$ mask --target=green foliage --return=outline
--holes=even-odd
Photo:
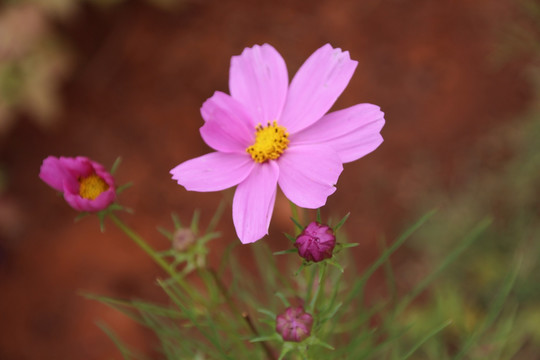
[[[436,214],[432,211],[423,216],[392,243],[381,242],[381,256],[365,269],[355,264],[352,245],[341,241],[332,259],[319,263],[306,263],[294,255],[295,249],[283,250],[276,254],[290,254],[285,257],[275,257],[263,241],[249,246],[256,267],[246,265],[235,243],[228,247],[219,266],[213,268],[205,260],[209,251],[208,242],[220,235],[214,231],[219,215],[214,217],[205,232],[199,226],[199,213],[195,212],[188,228],[173,214],[174,230],[159,229],[170,242],[168,250],[156,251],[112,213],[108,216],[165,270],[168,278],[158,280],[159,286],[169,297],[167,304],[155,304],[137,300],[121,300],[91,295],[84,295],[116,309],[154,332],[163,359],[288,359],[479,360],[536,359],[540,350],[540,261],[540,202],[540,108],[536,105],[527,118],[493,130],[472,154],[462,173],[473,174],[467,186],[452,194],[435,194],[445,205]],[[301,343],[285,342],[276,331],[275,317],[288,307],[301,304],[315,318],[311,335]],[[418,250],[422,275],[414,274],[414,284],[404,289],[400,282],[411,275],[408,269],[396,271],[390,259],[407,241]],[[387,294],[368,301],[368,282],[380,270],[386,275]],[[294,226],[292,235],[286,234],[292,246],[307,216],[291,204]],[[141,358],[105,326],[100,325],[118,347],[125,359]],[[189,230],[196,240],[185,247],[175,247],[175,234],[181,230]],[[533,18],[538,18],[539,7],[532,1],[525,1]],[[506,160],[493,164],[489,159],[500,152]],[[334,228],[342,227],[348,214]],[[318,209],[316,218],[320,223],[323,219]],[[286,266],[277,260],[287,259]]]
[[[450,358],[451,348],[443,335],[455,323],[451,317],[433,318],[434,325],[416,324],[418,312],[409,311],[415,299],[444,272],[450,268],[458,257],[483,235],[489,225],[489,220],[482,221],[465,234],[459,245],[442,261],[438,267],[405,296],[392,299],[382,299],[374,305],[367,305],[364,298],[367,281],[381,266],[392,272],[388,258],[433,216],[434,212],[430,212],[409,228],[369,267],[360,273],[355,270],[351,252],[342,251],[335,261],[343,265],[345,273],[325,262],[313,264],[294,276],[292,267],[301,263],[301,257],[289,262],[291,269],[276,265],[276,258],[262,241],[251,246],[257,272],[247,272],[243,263],[237,260],[234,249],[225,254],[223,261],[226,265],[214,269],[203,263],[196,266],[188,273],[173,259],[168,252],[157,252],[148,246],[141,245],[141,239],[116,217],[112,219],[166,270],[170,277],[157,282],[169,298],[168,304],[154,304],[138,300],[121,300],[92,295],[86,296],[119,310],[140,324],[151,329],[159,342],[163,358],[170,359],[198,358],[209,359],[379,359],[422,359],[417,354],[427,353],[433,348],[444,358]],[[275,317],[286,308],[299,302],[304,304],[306,311],[313,315],[314,322],[311,335],[301,343],[285,342],[275,330]],[[490,330],[502,311],[516,278],[517,270],[503,284],[489,314],[470,336],[459,340],[460,357],[469,353],[480,337]],[[209,233],[201,232],[198,223],[199,215],[195,212],[189,229],[195,232],[202,247],[206,248]],[[137,354],[124,345],[110,330],[103,328],[118,346],[125,359],[138,359]],[[505,321],[497,335],[506,334],[512,327],[512,322]],[[176,231],[182,228],[178,217],[172,216]],[[160,230],[171,241],[174,237],[173,232]],[[227,287],[222,278],[232,278]]]
[[[540,353],[540,327],[530,325],[539,321],[538,312],[540,301],[540,242],[540,213],[539,209],[540,189],[540,142],[540,109],[536,105],[526,117],[492,130],[471,154],[471,163],[462,166],[476,169],[465,187],[451,194],[434,196],[440,198],[449,197],[443,201],[447,204],[429,224],[422,229],[413,244],[423,255],[424,266],[430,268],[443,261],[450,249],[455,248],[455,233],[489,213],[493,214],[493,226],[461,256],[457,265],[433,288],[433,303],[411,309],[409,316],[424,329],[445,316],[453,319],[453,324],[444,331],[444,335],[453,346],[464,346],[454,355],[456,359],[526,359],[529,353]],[[511,284],[512,292],[503,297],[507,305],[497,304],[493,297],[499,290],[507,289]],[[497,154],[506,154],[506,160],[493,164],[489,164],[489,158],[497,158]],[[429,349],[426,358],[438,358],[440,349]]]
[[[540,205],[540,143],[538,139],[540,135],[540,82],[538,42],[538,23],[540,8],[538,1],[520,0],[522,22],[513,24],[508,30],[495,57],[498,62],[525,55],[530,57],[532,65],[525,69],[536,89],[531,108],[524,116],[490,130],[470,152],[470,161],[462,165],[461,172],[471,174],[465,186],[451,193],[430,194],[432,198],[437,198],[446,205],[430,223],[422,229],[413,244],[423,256],[424,266],[430,268],[444,260],[449,249],[455,248],[455,234],[488,214],[493,214],[493,225],[461,257],[455,267],[433,286],[431,302],[412,307],[406,314],[409,320],[417,324],[415,336],[436,323],[448,318],[453,320],[453,324],[443,331],[445,342],[457,350],[448,355],[433,343],[424,349],[425,359],[536,359],[540,351],[539,305],[540,301]]]

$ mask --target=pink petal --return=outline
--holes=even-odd
[[[105,181],[106,184],[109,185],[110,188],[115,189],[115,180],[113,176],[107,171],[103,171],[102,169],[96,168],[96,174]]]
[[[94,171],[92,164],[93,162],[87,158],[82,156],[79,156],[74,158],[68,157],[60,157],[59,160],[62,165],[76,178],[90,176]]]
[[[81,211],[95,212],[100,211],[106,208],[115,200],[116,196],[115,192],[113,188],[109,188],[108,190],[100,194],[96,199],[92,200],[83,198],[77,193],[73,193],[66,191],[64,193],[64,197],[66,201],[70,206],[76,210]]]
[[[110,188],[115,189],[115,180],[112,174],[110,174],[108,170],[106,170],[104,166],[94,161],[90,160],[88,160],[93,168],[94,172],[108,184]]]
[[[329,110],[348,84],[358,63],[351,60],[347,51],[343,52],[339,48],[335,49],[327,44],[314,52],[301,67],[291,82],[284,110],[279,123],[287,128],[291,135],[307,127],[317,121]]]
[[[50,156],[44,160],[40,173],[40,178],[55,189],[63,192],[64,199],[70,206],[79,211],[85,211],[94,212],[102,210],[109,206],[116,198],[114,179],[111,174],[107,172],[103,166],[85,157],[78,157],[74,158],[64,157],[57,158]],[[99,176],[109,185],[109,189],[100,194],[96,199],[92,200],[82,198],[79,194],[80,185],[78,181],[79,178],[88,176],[95,173]]]
[[[360,158],[373,151],[381,144],[383,140],[380,132],[385,122],[383,113],[378,106],[370,104],[359,104],[354,106],[328,114],[314,124],[298,133],[291,136],[291,142],[295,144],[312,144],[323,143],[337,151],[343,163],[351,162]]]
[[[43,162],[40,169],[39,177],[46,183],[53,188],[58,191],[63,191],[63,185],[64,179],[68,178],[72,176],[68,169],[65,167],[59,159],[53,156],[48,156]]]
[[[247,147],[253,143],[255,138],[255,126],[257,125],[250,117],[246,111],[245,107],[232,97],[222,92],[215,92],[213,96],[204,103],[201,109],[201,113],[206,123],[200,129],[201,135],[205,142],[215,150],[225,152],[233,152],[244,153]]]
[[[237,234],[241,242],[245,244],[254,242],[260,239],[268,233],[268,229],[274,206],[277,188],[277,182],[279,175],[279,167],[275,161],[270,161],[255,166],[251,174],[241,183],[238,186],[235,193],[233,203],[233,220]]]
[[[247,153],[239,154],[213,152],[187,161],[179,165],[170,171],[173,179],[190,191],[196,191],[205,192],[222,190],[236,185],[243,181],[250,173],[254,167],[255,163]]]
[[[63,184],[64,192],[70,192],[78,194],[79,192],[80,184],[78,180],[82,177],[86,177],[94,173],[93,162],[85,157],[79,156],[74,158],[68,157],[60,157],[60,161],[65,168],[67,169],[71,176],[65,178]]]
[[[330,148],[322,145],[300,145],[288,148],[278,160],[280,170],[280,174],[278,182],[280,187],[287,198],[300,207],[309,208],[317,208],[325,205],[327,197],[337,190],[334,187],[343,168],[341,161],[338,154]]]
[[[252,48],[246,48],[240,56],[235,56],[231,58],[230,77],[229,84],[231,95],[246,107],[256,123],[266,124],[269,121],[277,120],[281,115],[287,94],[288,82],[288,75],[286,65],[280,54],[271,46],[271,45],[265,44],[261,46],[256,45]]]

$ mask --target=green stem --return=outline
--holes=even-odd
[[[241,316],[244,320],[254,336],[258,337],[259,334],[247,312],[241,312],[232,299],[227,291],[225,286],[217,274],[213,269],[208,268],[207,270],[211,275],[215,282],[217,287],[226,301],[229,307],[236,317]],[[273,352],[269,346],[266,341],[261,341],[260,343],[267,356],[269,360],[276,360]]]
[[[176,274],[174,270],[163,258],[159,256],[147,242],[119,219],[116,215],[110,213],[109,216],[114,223],[145,252],[152,257],[155,262],[172,277],[176,277]]]
[[[298,207],[291,201],[289,201],[291,210],[291,215],[294,220],[299,224],[301,223],[298,214]],[[300,229],[298,229],[295,225],[294,230],[295,235],[301,234],[300,233]]]
[[[319,281],[317,290],[310,304],[310,309],[313,313],[315,311],[320,301],[321,296],[320,296],[323,291],[326,275],[327,262],[323,262],[323,263],[319,265]]]
[[[109,216],[114,223],[145,252],[173,279],[174,279],[185,292],[193,297],[195,301],[200,302],[204,300],[199,296],[193,290],[180,274],[175,271],[175,267],[171,265],[158,254],[154,250],[144,239],[123,222],[114,214],[110,212]]]

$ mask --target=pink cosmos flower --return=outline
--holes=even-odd
[[[64,198],[71,207],[79,211],[95,212],[106,209],[116,198],[114,179],[112,175],[106,171],[102,165],[91,160],[85,157],[77,157],[73,158],[63,157],[58,158],[50,156],[44,160],[40,169],[39,177],[46,183],[53,188],[63,193]]]
[[[278,185],[289,200],[303,208],[318,208],[324,205],[328,196],[336,190],[335,185],[343,169],[342,164],[356,160],[376,149],[383,140],[379,132],[384,124],[384,115],[376,105],[361,104],[326,114],[346,87],[358,63],[350,59],[348,52],[333,48],[327,44],[315,51],[300,68],[289,85],[287,69],[284,60],[272,46],[265,44],[245,49],[240,56],[233,56],[231,60],[229,88],[231,95],[218,91],[202,105],[201,113],[205,122],[200,131],[203,140],[216,151],[184,162],[171,170],[172,178],[189,191],[217,191],[237,186],[233,201],[233,219],[237,234],[242,243],[251,243],[267,235]]]

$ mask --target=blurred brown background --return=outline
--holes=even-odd
[[[437,207],[422,196],[435,188],[451,190],[465,183],[469,175],[458,169],[474,145],[491,127],[511,120],[528,106],[532,91],[522,72],[523,61],[519,59],[504,63],[497,61],[498,47],[508,22],[515,21],[517,11],[512,0],[372,0],[251,1],[247,0],[137,1],[59,1],[5,1],[0,10],[0,60],[4,65],[30,54],[18,76],[27,76],[22,84],[6,88],[0,101],[2,191],[0,198],[0,359],[97,359],[120,358],[114,345],[94,323],[105,321],[127,342],[150,354],[154,345],[151,335],[121,314],[77,294],[81,291],[120,297],[165,301],[154,281],[162,272],[133,244],[110,224],[102,235],[95,217],[73,223],[76,213],[37,177],[41,162],[47,155],[88,156],[109,167],[119,155],[124,159],[117,176],[119,184],[133,180],[134,186],[120,196],[119,202],[136,210],[134,215],[122,217],[157,247],[164,244],[155,226],[170,227],[170,212],[176,212],[187,222],[195,207],[202,209],[202,224],[206,224],[223,195],[218,193],[189,193],[170,179],[169,170],[181,162],[209,151],[197,132],[202,123],[198,108],[215,90],[228,91],[229,58],[254,44],[270,43],[284,56],[291,76],[313,51],[327,42],[346,50],[360,63],[353,78],[334,108],[339,109],[364,101],[380,105],[386,115],[382,147],[359,161],[347,165],[325,212],[339,216],[352,212],[347,228],[350,240],[362,243],[355,251],[359,262],[369,263],[378,255],[377,238],[384,234],[389,240],[415,216],[411,209]],[[287,201],[279,197],[267,241],[274,249],[284,245],[281,233],[289,228]],[[219,259],[219,250],[235,240],[229,205],[219,227],[225,236],[214,242],[213,260]],[[18,90],[18,99],[7,98]]]

